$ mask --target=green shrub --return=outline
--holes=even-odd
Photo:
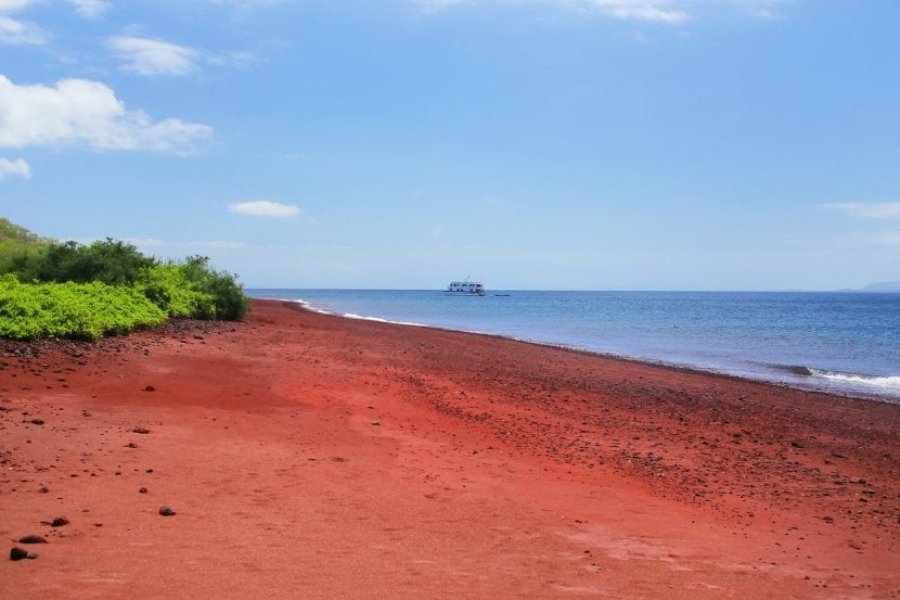
[[[42,238],[0,217],[0,337],[27,339],[35,337],[76,337],[90,339],[163,322],[165,317],[206,319],[238,320],[246,316],[250,303],[235,275],[212,270],[207,257],[193,256],[182,262],[162,263],[141,253],[132,244],[107,238],[84,246],[73,241],[62,243]]]
[[[42,261],[37,270],[37,280],[44,282],[63,282],[70,281],[78,283],[97,281],[111,285],[133,285],[140,279],[142,272],[156,264],[155,260],[140,253],[134,245],[108,238],[102,241],[96,241],[87,246],[71,241],[63,243],[51,243],[41,257]]]
[[[172,318],[215,318],[215,300],[211,294],[200,289],[199,285],[188,280],[184,272],[184,265],[171,264],[158,264],[144,271],[140,280],[134,287]]]
[[[166,314],[142,294],[133,288],[125,286],[111,286],[98,282],[82,284],[70,283],[24,284],[10,276],[0,277],[0,337],[19,339],[32,339],[42,337],[60,337],[90,340],[95,340],[106,335],[125,333],[132,330],[161,324],[166,321]]]
[[[219,272],[212,269],[209,265],[209,257],[197,256],[191,256],[181,265],[182,271],[188,281],[197,286],[199,290],[211,296],[213,300],[213,310],[211,314],[198,314],[195,318],[229,320],[240,320],[246,315],[249,309],[249,301],[235,275],[225,272]]]

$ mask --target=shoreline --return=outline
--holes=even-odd
[[[893,393],[885,391],[880,392],[854,389],[853,385],[860,386],[867,384],[836,384],[832,382],[817,381],[813,372],[820,370],[801,365],[769,365],[773,372],[790,373],[798,377],[797,369],[810,371],[802,376],[810,378],[812,382],[779,380],[760,373],[757,377],[750,375],[732,372],[725,367],[704,366],[649,357],[635,356],[600,350],[596,350],[586,347],[519,337],[486,331],[458,329],[425,323],[401,321],[372,316],[359,315],[352,313],[342,313],[323,308],[318,308],[305,299],[298,299],[275,297],[254,297],[255,300],[284,302],[298,304],[306,310],[328,316],[410,327],[418,327],[443,331],[486,336],[551,348],[562,349],[610,359],[659,366],[672,369],[731,378],[752,383],[759,383],[801,391],[820,393],[858,400],[900,405],[900,391]],[[849,373],[835,373],[837,375],[854,375]]]
[[[0,532],[9,540],[34,533],[48,538],[36,561],[0,561],[0,588],[22,590],[24,597],[160,598],[175,589],[187,597],[499,597],[756,598],[900,598],[900,407],[512,340],[503,337],[341,318],[305,310],[296,303],[254,299],[252,315],[243,323],[190,323],[87,345],[46,344],[20,356],[0,347],[0,515]],[[48,523],[59,516],[72,521],[63,528]],[[172,518],[157,514],[163,505],[175,509]]]

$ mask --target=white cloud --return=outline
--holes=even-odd
[[[124,238],[122,241],[133,245],[139,248],[147,248],[160,247],[166,245],[163,240],[155,238]]]
[[[240,9],[251,9],[259,7],[266,7],[279,5],[284,3],[285,0],[209,0],[211,3],[216,4],[230,5]]]
[[[0,12],[9,13],[21,10],[36,2],[33,0],[0,0]]]
[[[701,10],[721,8],[743,12],[761,19],[775,19],[780,17],[774,7],[791,0],[411,0],[427,11],[434,12],[462,5],[473,6],[493,4],[520,5],[529,4],[533,5],[542,4],[582,12],[597,12],[617,19],[674,24],[682,23],[691,19]]]
[[[284,218],[296,217],[300,214],[300,210],[297,206],[283,204],[275,202],[261,200],[248,202],[230,204],[228,208],[229,212],[246,215],[267,217]]]
[[[592,5],[602,12],[617,18],[659,22],[674,24],[685,21],[690,18],[687,12],[672,6],[676,3],[665,0],[592,0],[586,4]]]
[[[209,249],[219,249],[223,250],[232,249],[242,249],[248,246],[244,243],[240,242],[217,240],[212,241],[195,241],[188,244],[193,247]]]
[[[20,21],[0,14],[0,44],[11,45],[38,45],[46,43],[48,35],[38,26],[24,21]]]
[[[178,249],[193,248],[218,250],[241,249],[248,248],[247,244],[240,242],[220,240],[204,241],[200,240],[187,242],[183,241],[179,241],[165,240],[157,238],[142,238],[126,237],[121,240],[144,250],[148,250],[164,248],[171,249]],[[102,238],[93,238],[89,240],[81,240],[79,243],[89,244]]]
[[[76,12],[80,15],[89,18],[94,18],[99,16],[106,12],[110,7],[110,3],[106,0],[68,0],[75,8]]]
[[[771,21],[780,20],[784,17],[777,8],[793,0],[736,0],[737,4],[748,14],[757,18]]]
[[[880,245],[896,246],[900,249],[900,231],[886,231],[869,235],[866,238],[869,242]]]
[[[37,145],[85,144],[95,149],[142,150],[182,153],[190,152],[198,141],[211,137],[213,130],[208,126],[170,118],[154,122],[144,111],[127,109],[111,88],[100,82],[80,79],[59,80],[54,86],[38,85],[17,85],[0,74],[0,147],[20,148]]]
[[[455,5],[464,4],[463,0],[417,0],[417,3],[425,9],[431,11],[435,11]]]
[[[196,49],[149,38],[120,36],[112,38],[108,41],[109,46],[124,64],[124,69],[143,75],[186,75],[196,70],[199,53]]]
[[[15,160],[0,158],[0,180],[1,180],[9,176],[18,176],[27,179],[31,179],[31,171],[30,167],[26,161],[20,158]]]
[[[886,203],[833,203],[824,205],[825,208],[839,210],[855,217],[877,219],[887,219],[900,217],[900,202],[890,202]]]

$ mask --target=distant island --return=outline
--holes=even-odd
[[[866,286],[858,291],[869,292],[878,292],[885,293],[883,292],[900,293],[900,281],[893,281],[891,282],[883,282],[873,283]]]
[[[843,288],[835,290],[835,292],[842,293],[900,293],[900,281],[893,281],[889,282],[878,282],[869,284],[861,288]]]

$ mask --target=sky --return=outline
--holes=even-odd
[[[246,287],[436,289],[471,274],[491,289],[668,290],[831,290],[900,280],[900,1],[877,0],[0,0],[0,215],[43,236],[86,243],[108,237],[126,240],[160,259],[207,255],[216,268],[236,273]]]

